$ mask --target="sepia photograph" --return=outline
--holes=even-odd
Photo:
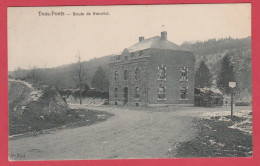
[[[197,158],[234,157],[253,157],[252,102],[252,59],[251,36],[251,3],[235,3],[233,4],[187,4],[151,5],[82,6],[17,7],[7,7],[8,53],[8,151],[9,161],[63,160],[127,159]]]

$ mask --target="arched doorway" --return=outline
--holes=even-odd
[[[124,90],[124,103],[125,105],[128,101],[128,87],[125,87]]]

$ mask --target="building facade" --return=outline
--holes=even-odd
[[[146,39],[143,37],[139,37],[139,42],[136,44],[123,50],[121,53],[114,55],[109,64],[110,69],[109,80],[109,105],[115,105],[142,106],[159,106],[181,104],[190,105],[194,105],[195,65],[195,59],[192,52],[183,49],[177,45],[167,40],[167,32],[165,31],[160,33],[162,35]]]

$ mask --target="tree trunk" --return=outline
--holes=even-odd
[[[80,104],[81,105],[82,104],[81,93],[81,85],[80,87],[79,90],[80,88],[79,92]]]

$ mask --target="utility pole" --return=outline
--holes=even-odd
[[[236,82],[229,82],[229,86],[231,89],[231,120],[233,117],[233,90],[235,86],[236,88]]]
[[[233,88],[231,88],[231,120],[233,117]]]

